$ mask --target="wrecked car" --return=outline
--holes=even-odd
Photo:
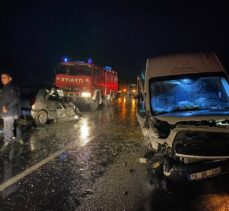
[[[65,96],[63,90],[55,88],[47,88],[27,87],[23,87],[21,90],[21,115],[23,118],[30,119],[32,118],[37,126],[42,126],[46,124],[50,120],[57,121],[61,119],[68,118],[72,118],[76,119],[78,116],[78,110],[72,102],[71,99]]]
[[[195,54],[180,54],[151,58],[147,60],[145,73],[138,81],[138,88],[139,92],[137,113],[137,117],[143,132],[149,142],[149,148],[153,151],[154,155],[152,159],[156,157],[157,163],[152,165],[152,168],[159,168],[161,173],[167,178],[181,181],[193,181],[228,173],[229,169],[229,85],[227,73],[217,57],[214,53],[205,54],[203,53]]]

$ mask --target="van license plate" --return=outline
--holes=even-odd
[[[206,178],[211,177],[218,175],[222,172],[221,167],[217,167],[217,168],[212,169],[196,173],[190,174],[189,177],[190,180],[198,180]]]

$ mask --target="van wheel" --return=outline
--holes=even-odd
[[[48,119],[48,115],[46,111],[41,111],[36,115],[35,120],[35,122],[36,126],[43,126],[47,123]]]
[[[174,188],[173,182],[166,178],[163,178],[160,182],[160,186],[163,191],[168,192],[170,192],[175,189]],[[176,190],[178,190],[179,186],[180,185],[176,185]]]

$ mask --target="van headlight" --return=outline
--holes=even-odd
[[[91,93],[89,92],[83,92],[82,91],[81,96],[87,98],[91,97]]]

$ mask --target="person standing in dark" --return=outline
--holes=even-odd
[[[19,94],[17,89],[14,85],[13,87],[12,79],[12,75],[6,72],[1,74],[1,81],[3,86],[1,95],[0,100],[0,102],[1,116],[3,120],[3,124],[4,128],[3,127],[4,139],[4,146],[6,146],[13,141],[14,137],[14,127],[15,119],[16,121],[19,117]]]

